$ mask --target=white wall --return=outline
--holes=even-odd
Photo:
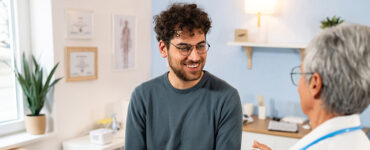
[[[78,136],[93,128],[96,121],[108,116],[115,111],[120,111],[116,105],[118,101],[128,99],[133,89],[142,82],[150,79],[150,55],[151,21],[151,0],[111,0],[107,1],[95,0],[32,0],[30,6],[31,13],[32,47],[37,56],[41,56],[42,62],[50,62],[47,65],[49,69],[59,61],[60,63],[56,73],[56,77],[65,76],[65,67],[64,48],[67,46],[94,46],[98,47],[98,80],[78,82],[66,82],[65,78],[57,84],[54,93],[54,103],[51,105],[53,109],[52,114],[57,134],[57,136],[48,140],[25,146],[28,150],[57,150],[62,148],[62,141],[68,139]],[[131,71],[121,72],[113,72],[111,67],[112,51],[112,14],[123,14],[134,15],[136,18],[136,33],[137,39],[135,47],[136,65],[135,69]],[[90,40],[71,40],[66,37],[66,18],[65,13],[66,9],[77,9],[92,10],[94,13],[94,37]]]

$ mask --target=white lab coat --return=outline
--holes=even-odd
[[[370,142],[368,138],[362,130],[357,130],[355,131],[349,132],[337,135],[333,137],[325,139],[308,148],[308,150],[370,150]],[[316,140],[323,136],[327,135],[329,133],[345,128],[359,126],[360,124],[360,118],[358,114],[343,116],[336,117],[326,121],[320,125],[296,143],[290,150],[297,150],[301,149],[311,143],[311,142]]]

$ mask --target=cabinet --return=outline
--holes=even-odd
[[[303,129],[301,124],[298,128],[298,133],[281,132],[275,131],[269,131],[268,128],[268,124],[270,119],[268,118],[264,120],[260,120],[255,116],[253,116],[254,122],[246,124],[243,127],[242,140],[242,150],[247,150],[251,148],[253,144],[253,141],[256,140],[271,147],[274,150],[287,150],[297,142],[304,136],[310,132],[310,130]]]
[[[243,132],[242,135],[242,141],[241,150],[248,150],[252,148],[253,142],[255,140],[268,146],[273,150],[287,150],[295,144],[299,139],[294,138],[290,138],[281,136],[276,136],[272,135],[255,133],[251,132]]]
[[[101,145],[90,143],[89,135],[87,135],[68,140],[63,142],[63,150],[124,150],[124,138],[116,134],[111,144]]]

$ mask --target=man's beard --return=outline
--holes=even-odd
[[[204,59],[201,59],[201,60],[197,62],[192,62],[192,61],[189,63],[199,63],[200,71],[196,72],[196,74],[199,74],[195,76],[197,77],[191,77],[186,74],[185,69],[177,68],[173,66],[172,62],[170,57],[168,57],[168,61],[169,65],[174,72],[176,76],[180,79],[184,81],[193,81],[197,80],[201,77],[203,70],[203,66],[202,65],[204,61]],[[181,62],[180,65],[186,64],[185,63],[185,62]]]

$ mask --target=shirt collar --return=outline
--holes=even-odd
[[[313,130],[296,143],[291,149],[292,150],[300,149],[304,147],[312,142],[329,133],[345,128],[358,126],[362,123],[360,123],[360,118],[359,114],[354,114],[352,115],[335,117],[326,121]]]
[[[210,73],[205,70],[203,70],[204,73],[202,79],[195,85],[194,86],[187,89],[178,89],[172,86],[168,78],[168,76],[169,72],[165,73],[163,76],[164,81],[166,86],[172,90],[173,91],[177,93],[181,93],[184,94],[194,91],[198,89],[202,86],[203,86],[205,82],[206,82],[210,75]]]

